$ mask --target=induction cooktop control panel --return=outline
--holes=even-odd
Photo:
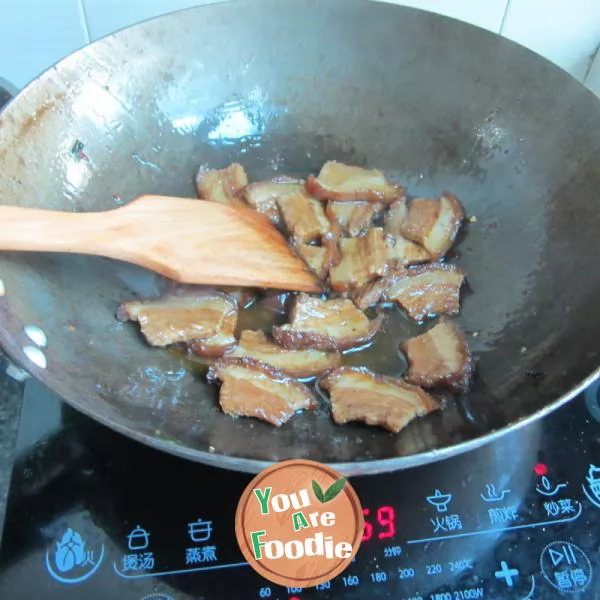
[[[362,546],[350,567],[337,578],[311,589],[284,588],[259,577],[245,561],[234,538],[234,515],[238,499],[252,476],[203,467],[160,454],[115,435],[102,434],[104,452],[90,450],[90,438],[78,449],[76,437],[69,441],[69,452],[77,454],[78,468],[43,487],[34,472],[16,477],[0,558],[0,597],[4,598],[166,600],[204,598],[297,600],[307,598],[394,598],[400,600],[438,600],[566,598],[600,598],[600,411],[593,392],[546,418],[472,452],[420,468],[384,475],[352,478],[352,483],[362,503],[365,520]]]
[[[151,588],[156,600],[180,597],[171,584],[177,579],[182,592],[196,592],[199,597],[296,599],[301,598],[392,597],[405,600],[467,600],[479,598],[534,598],[591,590],[594,579],[599,577],[598,546],[600,542],[600,468],[591,463],[566,479],[564,468],[553,469],[546,463],[529,464],[531,486],[523,496],[509,478],[467,479],[456,484],[444,479],[411,482],[411,478],[381,476],[375,491],[369,479],[353,481],[362,500],[365,524],[362,547],[350,568],[336,579],[311,589],[285,588],[272,584],[255,574],[238,551],[233,534],[233,505],[225,513],[205,504],[186,501],[168,515],[147,513],[141,506],[126,513],[120,537],[108,536],[85,511],[68,514],[43,529],[47,542],[38,574],[66,598],[78,590],[104,585],[108,579],[121,590],[131,590],[127,597],[143,598],[132,590]],[[408,493],[412,497],[409,511],[401,498]]]

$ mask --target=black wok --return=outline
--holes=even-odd
[[[469,332],[478,367],[473,392],[395,435],[358,425],[334,426],[325,410],[296,417],[279,431],[255,420],[229,418],[219,411],[215,389],[208,387],[183,358],[145,346],[135,328],[115,323],[116,305],[133,295],[158,296],[166,283],[158,277],[128,265],[90,257],[6,253],[0,256],[0,274],[6,293],[0,300],[0,342],[10,356],[74,407],[114,429],[150,445],[190,459],[237,470],[257,471],[271,462],[299,456],[329,463],[348,474],[371,473],[414,466],[476,447],[565,403],[598,375],[600,360],[600,202],[600,102],[569,75],[524,48],[480,29],[424,12],[364,0],[254,0],[210,5],[159,18],[108,37],[68,57],[28,86],[0,116],[0,195],[2,203],[78,211],[102,210],[145,193],[193,195],[192,177],[198,165],[224,166],[235,159],[243,163],[253,180],[270,175],[275,167],[286,174],[315,172],[327,158],[381,168],[420,195],[451,189],[462,199],[468,213],[477,217],[459,248],[472,291],[464,300],[461,324]],[[46,333],[45,368],[31,362],[23,349],[33,345],[23,330],[25,325],[39,325]]]

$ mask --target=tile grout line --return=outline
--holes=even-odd
[[[504,28],[505,23],[510,7],[512,0],[507,0],[504,12],[502,17],[498,34],[501,35]],[[83,0],[79,1],[83,2]]]
[[[585,74],[582,80],[585,85],[586,83],[596,61],[596,60],[600,60],[598,57],[600,56],[600,44],[598,44],[593,52],[590,54]]]
[[[79,8],[80,17],[82,21],[86,43],[87,44],[91,43],[91,39],[87,17],[84,0],[77,0]]]

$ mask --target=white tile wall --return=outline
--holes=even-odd
[[[597,51],[596,55],[586,79],[586,84],[589,88],[593,92],[600,97],[600,51]]]
[[[56,62],[88,42],[80,0],[9,0],[0,2],[1,13],[0,18],[0,76],[20,88]]]
[[[83,5],[89,29],[90,37],[92,41],[104,36],[124,27],[164,14],[182,9],[209,3],[215,0],[81,0]]]
[[[215,0],[82,0],[88,23],[91,40],[96,39],[121,28],[149,18],[177,10],[208,3]],[[442,14],[497,32],[499,31],[509,0],[378,0],[385,2],[404,5]]]
[[[600,0],[510,0],[501,32],[505,36],[524,45],[549,59],[579,79],[584,79],[591,63],[591,58],[600,42]]]
[[[55,62],[88,42],[131,24],[175,10],[206,3],[212,0],[3,0],[0,24],[0,76],[20,88]],[[581,80],[590,72],[590,87],[600,95],[600,63],[590,70],[591,61],[591,57],[600,44],[600,0],[379,0],[416,7],[454,17],[501,34],[522,44],[545,56]]]
[[[499,32],[506,9],[507,5],[510,0],[380,0],[386,2],[413,7],[441,14],[470,23],[495,32]]]

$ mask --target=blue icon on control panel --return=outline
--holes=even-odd
[[[514,584],[513,579],[519,576],[519,571],[514,568],[509,568],[506,561],[501,561],[500,564],[501,569],[495,572],[495,577],[498,579],[503,579],[508,587],[513,587]]]
[[[590,463],[586,479],[586,483],[581,486],[587,498],[592,504],[598,508],[600,508],[600,468]]]
[[[206,521],[199,519],[195,522],[188,523],[188,532],[191,540],[196,543],[204,542],[209,540],[212,536],[213,528],[212,521]]]
[[[553,486],[548,477],[544,476],[541,479],[541,487],[536,485],[536,491],[540,494],[546,496],[553,496],[557,494],[562,488],[566,487],[566,483],[560,483],[554,486]]]
[[[547,545],[543,550],[540,557],[540,566],[545,579],[556,589],[562,592],[574,593],[583,591],[587,588],[592,578],[592,567],[589,559],[584,551],[574,544],[564,541],[556,541]]]
[[[431,505],[435,507],[438,513],[442,513],[447,512],[448,505],[452,499],[452,495],[447,493],[443,494],[439,489],[436,489],[433,495],[426,497],[427,502]]]
[[[104,548],[103,544],[95,545],[83,539],[81,534],[69,527],[57,543],[53,551],[49,548],[46,553],[46,567],[50,575],[58,582],[68,584],[80,583],[92,576],[99,569],[104,557]]]
[[[504,489],[500,492],[497,491],[494,484],[486,484],[486,494],[480,494],[481,498],[488,503],[501,502],[510,492],[510,490]]]
[[[138,526],[130,532],[127,536],[128,542],[128,546],[129,550],[143,550],[147,548],[149,544],[149,539],[150,535],[147,531]]]

